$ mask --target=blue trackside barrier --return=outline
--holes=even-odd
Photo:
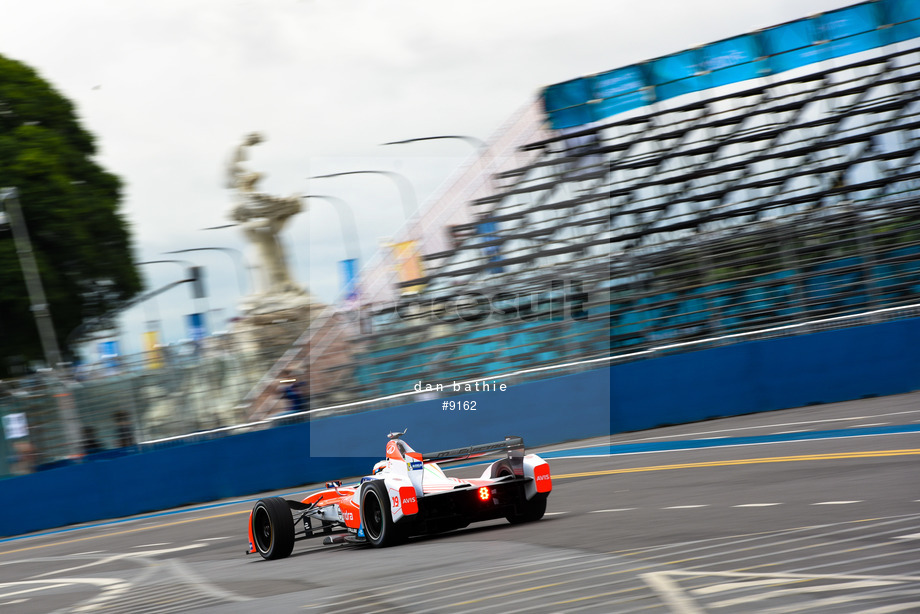
[[[0,536],[10,536],[84,522],[135,514],[365,474],[381,456],[385,433],[409,427],[407,438],[418,450],[427,451],[493,441],[508,435],[521,435],[529,446],[741,414],[900,393],[920,389],[920,317],[905,320],[732,345],[688,353],[669,355],[523,384],[509,383],[506,391],[470,393],[356,414],[285,425],[218,439],[173,445],[112,458],[99,458],[0,481]],[[443,402],[477,402],[476,411],[443,408]]]
[[[611,368],[611,433],[646,429],[669,424],[681,424],[712,418],[902,393],[920,389],[920,318],[905,320],[776,339],[748,342],[717,348],[638,361]]]
[[[0,492],[5,505],[0,506],[0,535],[9,536],[78,523],[137,514],[322,481],[337,476],[352,476],[368,472],[377,458],[309,458],[309,423],[301,423],[223,438],[156,449],[110,459],[89,457],[85,461],[0,482]]]

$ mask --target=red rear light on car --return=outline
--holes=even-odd
[[[490,498],[490,491],[488,487],[480,487],[478,493],[481,501],[488,501]]]

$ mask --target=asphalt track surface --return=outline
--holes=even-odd
[[[93,612],[340,612],[670,612],[681,614],[712,612],[920,612],[920,393],[904,395],[717,420],[544,448],[553,470],[554,488],[544,520],[520,526],[495,521],[381,550],[355,545],[323,546],[316,540],[298,542],[291,558],[274,562],[245,554],[247,516],[254,500],[225,502],[0,541],[0,613]],[[454,475],[479,475],[479,468],[460,469]]]

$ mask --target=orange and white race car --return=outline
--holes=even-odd
[[[552,484],[549,465],[537,455],[524,453],[523,439],[509,436],[503,441],[426,454],[417,453],[402,440],[404,432],[389,434],[385,459],[374,466],[373,474],[362,478],[359,484],[345,486],[339,481],[326,483],[326,488],[299,501],[273,497],[258,500],[250,514],[248,554],[258,552],[264,559],[279,559],[291,555],[295,541],[324,535],[324,544],[365,543],[375,547],[395,545],[414,535],[431,534],[465,527],[472,522],[504,518],[514,524],[542,519]],[[461,479],[447,476],[437,463],[470,459],[503,451],[506,457],[489,464],[479,478]]]

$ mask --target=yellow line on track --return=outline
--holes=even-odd
[[[619,474],[695,468],[747,465],[756,464],[811,461],[885,457],[915,455],[920,455],[920,449],[906,449],[902,450],[894,450],[859,452],[838,453],[807,455],[728,460],[639,467],[553,475],[553,480],[581,477],[588,477]]]

